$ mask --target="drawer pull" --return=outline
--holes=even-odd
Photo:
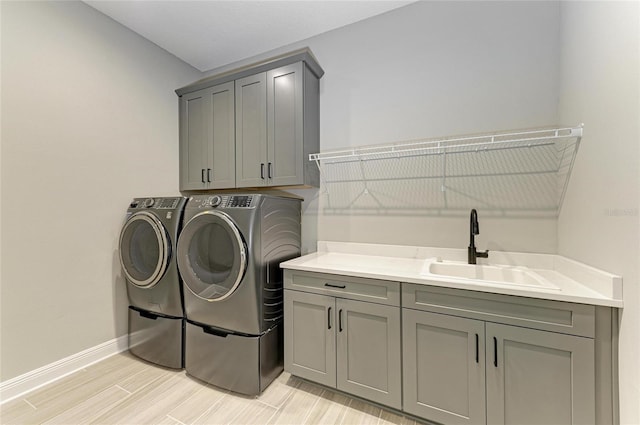
[[[346,285],[338,285],[327,283],[325,283],[324,286],[334,288],[345,289],[346,287]]]
[[[332,307],[328,307],[327,319],[328,327],[329,331],[332,327],[331,326],[331,313]]]

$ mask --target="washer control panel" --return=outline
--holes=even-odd
[[[179,197],[172,197],[170,198],[135,198],[130,204],[129,209],[143,209],[150,208],[166,210],[173,209],[177,208],[181,198]]]

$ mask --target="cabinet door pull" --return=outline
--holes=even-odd
[[[332,328],[331,325],[331,313],[332,307],[328,307],[327,316],[328,329],[330,330]]]
[[[324,286],[334,288],[345,289],[346,287],[346,285],[336,285],[328,283],[325,283]]]
[[[342,324],[342,309],[340,309],[339,312],[339,332],[342,332],[343,329]]]
[[[495,337],[493,337],[494,345],[494,366],[497,367],[498,367],[498,353],[497,338]]]
[[[476,332],[475,337],[475,357],[476,363],[479,363],[479,336]]]
[[[201,179],[202,183],[205,183],[205,169],[203,169],[205,168],[201,169]]]
[[[264,170],[264,165],[266,164],[262,163],[260,165],[261,171],[260,169],[261,179],[265,179]]]
[[[207,181],[210,182],[211,182],[211,173],[212,169],[210,168],[208,168],[207,171]]]
[[[272,164],[270,161],[268,164],[268,178],[272,179]]]

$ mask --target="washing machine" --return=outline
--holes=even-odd
[[[127,217],[120,234],[119,243],[119,256],[122,269],[126,282],[129,305],[128,315],[129,349],[131,353],[147,361],[170,368],[183,368],[184,334],[184,314],[182,288],[176,261],[176,246],[182,223],[182,216],[187,197],[160,197],[134,198],[127,210]]]
[[[254,193],[191,196],[185,208],[184,224],[178,243],[178,266],[183,279],[186,323],[185,344],[185,368],[188,374],[205,382],[243,394],[252,395],[261,393],[282,370],[283,350],[283,274],[279,263],[300,256],[301,199]]]

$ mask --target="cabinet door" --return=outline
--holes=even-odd
[[[336,299],[337,315],[337,388],[372,401],[398,409],[401,409],[401,345],[400,308],[345,299]]]
[[[211,112],[211,106],[205,89],[184,95],[180,100],[180,190],[203,189],[207,187],[206,176],[209,155],[208,126],[207,120]]]
[[[447,424],[484,424],[486,420],[485,412],[484,339],[484,322],[480,321],[439,314],[403,309],[403,323],[404,411],[427,419]]]
[[[335,298],[327,296],[296,291],[284,290],[284,345],[285,349],[284,358],[284,367],[287,372],[331,387],[336,387],[335,320]]]
[[[206,178],[209,189],[228,188],[235,188],[235,110],[234,83],[230,82],[207,89],[207,93],[211,107],[211,116],[208,117],[210,140],[209,158]]]
[[[487,419],[489,424],[539,425],[550,424],[595,424],[595,396],[594,341],[588,338],[566,335],[511,326],[487,323],[486,328],[487,357],[486,361],[487,399]]]
[[[267,72],[267,173],[270,180],[269,184],[274,186],[302,184],[304,182],[303,169],[303,75],[302,61],[294,64],[272,70]]]
[[[253,187],[267,185],[267,144],[266,109],[267,105],[266,96],[266,73],[261,73],[235,81],[236,111],[236,187]]]

